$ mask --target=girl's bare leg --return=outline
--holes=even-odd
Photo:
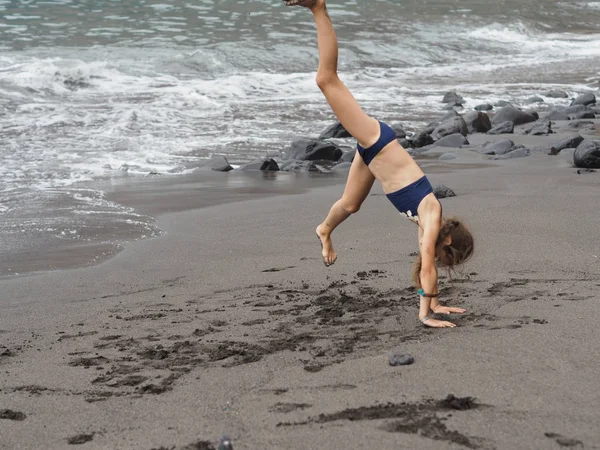
[[[339,78],[337,73],[338,57],[338,43],[335,31],[326,9],[325,0],[290,0],[285,3],[290,6],[304,6],[310,9],[313,14],[315,20],[317,31],[319,55],[319,65],[316,79],[317,83],[337,117],[347,131],[364,147],[368,147],[375,143],[379,137],[380,130],[379,123],[364,112],[349,90]],[[357,212],[369,193],[374,181],[374,177],[358,153],[351,167],[345,190],[341,199],[334,204],[324,222],[318,226],[316,230],[323,247],[322,251],[324,263],[329,266],[334,263],[337,257],[332,244],[330,235],[335,228],[353,213]]]
[[[317,30],[319,57],[319,64],[316,79],[317,84],[323,93],[335,114],[346,130],[365,148],[369,147],[376,142],[379,137],[380,129],[378,121],[372,118],[365,113],[352,94],[337,75],[338,55],[338,43],[336,34],[325,5],[325,0],[290,0],[285,4],[304,6],[308,7],[313,14]]]
[[[374,177],[358,153],[357,153],[353,161],[343,195],[331,208],[329,213],[323,223],[317,227],[316,232],[322,244],[322,254],[324,263],[328,266],[336,262],[337,256],[332,243],[331,234],[336,227],[352,214],[357,212],[368,195],[375,179]]]

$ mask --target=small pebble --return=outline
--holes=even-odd
[[[406,353],[401,350],[393,350],[389,356],[389,364],[392,366],[396,366],[409,365],[414,362],[414,358],[410,354]]]

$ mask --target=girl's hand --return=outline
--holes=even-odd
[[[431,318],[422,323],[429,327],[438,328],[455,327],[457,326],[453,323],[447,321],[443,321]]]
[[[438,314],[449,314],[453,313],[462,314],[462,313],[466,312],[466,310],[462,308],[455,307],[451,307],[439,305],[435,305],[437,306],[431,308],[433,312],[437,313]]]

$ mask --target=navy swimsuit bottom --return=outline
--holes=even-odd
[[[386,195],[387,197],[397,209],[401,215],[418,224],[418,207],[425,196],[426,196],[434,191],[429,181],[425,175],[422,178],[395,192]]]
[[[387,197],[397,209],[401,215],[418,224],[418,207],[424,197],[433,192],[433,188],[425,175],[423,177],[407,186],[395,192],[386,195]],[[383,122],[380,122],[380,136],[377,142],[370,147],[365,149],[358,144],[358,152],[368,166],[371,162],[383,148],[396,139],[396,134],[393,129]]]

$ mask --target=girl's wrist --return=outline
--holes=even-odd
[[[423,288],[420,288],[417,292],[419,296],[427,298],[436,299],[440,295],[436,292],[437,293],[428,293],[424,292]]]

